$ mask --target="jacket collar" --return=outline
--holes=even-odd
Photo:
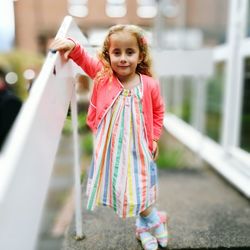
[[[144,89],[144,75],[143,75],[139,73],[137,74],[139,74],[140,82],[142,85],[142,93]],[[124,88],[123,84],[122,84],[118,78],[118,76],[117,78],[114,74],[113,77],[115,78],[115,82],[120,86],[123,88]]]

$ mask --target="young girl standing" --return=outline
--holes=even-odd
[[[152,77],[151,66],[148,44],[142,29],[133,25],[116,25],[110,28],[97,59],[92,58],[78,43],[70,39],[56,39],[51,45],[52,49],[63,53],[66,59],[70,58],[81,67],[94,81],[94,85],[87,116],[87,123],[95,135],[95,146],[87,186],[88,201],[87,208],[93,210],[95,206],[100,204],[111,207],[119,216],[124,218],[138,215],[136,222],[136,236],[141,242],[144,249],[153,250],[158,248],[158,244],[162,247],[166,247],[168,239],[165,214],[157,211],[154,205],[156,201],[157,189],[157,168],[154,161],[158,152],[157,141],[159,140],[163,124],[164,106],[160,91],[159,83]]]

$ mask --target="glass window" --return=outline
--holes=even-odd
[[[106,5],[106,12],[107,16],[114,18],[124,17],[126,15],[127,11],[126,5],[125,5],[124,1],[118,0],[120,1],[110,0],[109,0]]]
[[[142,18],[154,18],[156,16],[157,12],[157,8],[154,6],[139,6],[137,9],[137,15]]]
[[[225,72],[225,64],[223,63],[219,63],[215,65],[215,73],[213,77],[208,81],[207,86],[206,108],[205,121],[205,132],[207,136],[218,142],[220,141],[220,135],[222,119],[222,105],[223,91]]]
[[[68,11],[70,15],[77,17],[84,17],[88,15],[88,8],[87,6],[88,0],[68,0]]]
[[[246,58],[245,62],[244,77],[243,95],[242,106],[242,118],[241,123],[240,142],[240,147],[248,152],[250,152],[250,58]]]
[[[137,10],[137,15],[141,18],[154,18],[156,16],[157,12],[157,6],[155,0],[137,0],[138,5]]]

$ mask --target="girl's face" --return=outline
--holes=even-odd
[[[111,67],[116,74],[118,78],[121,82],[127,82],[133,79],[136,73],[136,70],[137,64],[141,62],[142,60],[139,49],[136,37],[134,36],[130,33],[126,31],[120,31],[116,33],[115,33],[110,36],[110,40],[109,55],[110,59]]]

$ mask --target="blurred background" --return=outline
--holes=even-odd
[[[6,69],[7,73],[12,72],[18,75],[14,78],[8,81],[23,100],[27,95],[26,91],[31,83],[37,75],[47,52],[49,40],[54,37],[65,15],[72,15],[75,19],[82,31],[88,39],[91,45],[96,46],[100,45],[107,30],[111,25],[119,23],[129,23],[139,25],[152,34],[156,29],[160,30],[158,42],[157,46],[167,49],[175,49],[180,48],[193,49],[207,46],[212,47],[225,42],[227,23],[228,0],[222,0],[218,1],[214,0],[166,0],[157,2],[153,0],[125,0],[89,1],[85,0],[53,1],[45,0],[39,1],[31,0],[1,1],[1,15],[4,19],[0,27],[0,36],[1,40],[0,49],[1,54],[0,61],[0,67]]]
[[[54,38],[63,19],[67,15],[72,15],[92,47],[97,48],[101,45],[108,28],[112,25],[120,23],[127,23],[139,25],[146,30],[152,49],[165,50],[184,50],[188,51],[208,48],[213,50],[213,75],[206,79],[206,94],[204,110],[204,124],[201,132],[219,144],[223,142],[223,116],[227,109],[225,108],[226,82],[229,81],[226,66],[228,59],[230,36],[230,30],[234,24],[230,22],[229,16],[230,10],[230,1],[224,0],[90,0],[4,0],[0,2],[0,15],[2,19],[0,26],[0,69],[4,72],[2,79],[10,91],[23,102],[28,98],[31,87],[39,73],[47,54],[50,41]],[[58,207],[63,204],[71,192],[72,181],[67,178],[72,172],[65,157],[57,161],[60,168],[54,170],[54,180],[52,184],[51,195],[48,199],[47,215],[41,233],[38,249],[60,249],[61,240],[66,226],[56,227]],[[235,86],[240,86],[239,112],[235,118],[237,123],[236,140],[232,145],[248,155],[250,151],[250,50],[248,45],[250,33],[250,13],[248,7],[246,16],[243,20],[244,31],[237,35],[241,41],[246,41],[245,52],[240,54],[241,66],[241,77],[235,80]],[[174,114],[190,125],[194,127],[193,112],[193,102],[195,91],[193,77],[184,77],[174,86],[174,79],[167,77],[161,77],[162,89],[168,111]],[[80,132],[83,139],[81,144],[86,154],[84,160],[86,162],[90,161],[92,150],[92,139],[85,126],[86,110],[90,85],[89,79],[83,76],[78,76],[78,91]],[[180,146],[176,147],[165,145],[166,139],[160,144],[163,152],[160,156],[158,162],[159,167],[187,167],[190,157],[182,156],[187,153]],[[64,157],[67,146],[70,141],[66,135],[71,133],[70,120],[65,121],[64,132],[65,138],[58,153]]]
[[[226,38],[229,1],[225,0],[166,0],[162,1],[148,0],[113,0],[101,1],[73,0],[63,1],[56,0],[52,2],[48,0],[37,1],[32,0],[1,1],[0,11],[4,20],[0,25],[0,66],[6,73],[6,78],[9,88],[24,101],[32,84],[38,74],[48,50],[48,44],[55,35],[65,15],[72,15],[92,46],[96,47],[100,46],[108,28],[113,24],[122,23],[129,23],[139,25],[147,31],[153,47],[165,49],[196,49],[206,47],[214,47],[224,43]],[[216,63],[215,77],[210,81],[206,116],[209,116],[209,121],[206,125],[206,132],[214,139],[218,141],[221,118],[221,106],[223,95],[224,61]],[[172,106],[171,99],[168,100],[168,108],[180,114],[184,120],[189,121],[190,117],[191,93],[177,102]],[[249,147],[249,141],[242,137],[241,143],[243,148]],[[243,118],[242,133],[245,134],[247,119]],[[184,88],[190,89],[189,79],[185,79],[186,83]],[[247,112],[244,108],[244,118]],[[244,101],[244,107],[248,104]],[[244,88],[248,88],[246,83]],[[245,101],[248,96],[244,96]],[[246,57],[246,66],[248,61]]]

